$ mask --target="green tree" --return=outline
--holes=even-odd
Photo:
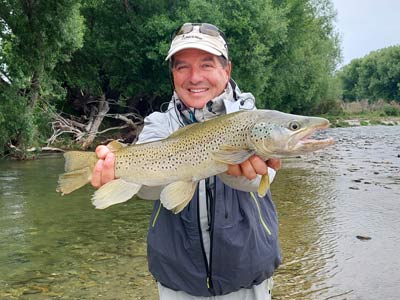
[[[339,56],[338,41],[332,25],[334,14],[330,0],[251,0],[247,1],[197,0],[130,0],[109,1],[97,0],[81,1],[77,0],[45,1],[0,0],[0,46],[2,51],[0,57],[0,95],[10,103],[12,98],[25,104],[14,107],[22,110],[20,116],[36,113],[34,117],[24,119],[30,122],[29,127],[21,121],[8,122],[6,108],[0,108],[0,122],[13,124],[20,129],[5,134],[5,140],[22,145],[21,139],[29,140],[25,136],[32,137],[38,132],[35,128],[42,103],[54,104],[56,98],[59,110],[85,115],[93,120],[88,131],[88,145],[99,129],[107,112],[124,112],[137,109],[143,115],[159,108],[160,104],[170,100],[171,86],[168,65],[164,60],[169,46],[171,32],[184,22],[205,22],[214,23],[226,33],[233,65],[233,77],[244,91],[249,91],[255,94],[259,108],[271,108],[294,112],[308,112],[323,99],[333,98],[336,92],[332,74]],[[30,134],[20,134],[17,138],[15,132],[25,132]]]
[[[83,29],[83,21],[79,11],[80,3],[76,0],[44,1],[2,0],[0,8],[1,40],[0,72],[3,78],[7,78],[7,83],[2,82],[1,101],[0,111],[3,117],[0,126],[16,123],[13,129],[9,131],[1,138],[7,140],[22,148],[31,143],[36,130],[34,121],[38,106],[40,101],[50,100],[55,97],[63,96],[63,91],[54,79],[53,71],[57,63],[68,60],[71,53],[82,45]],[[24,122],[16,122],[12,119],[16,116],[6,111],[11,108],[6,104],[14,103],[14,109],[19,109],[16,113]],[[27,134],[15,134],[18,132],[24,132]]]
[[[69,86],[76,87],[89,94],[110,93],[106,96],[121,104],[130,99],[143,98],[148,102],[155,98],[160,102],[167,101],[170,94],[170,85],[167,66],[164,59],[168,49],[170,33],[179,25],[185,22],[207,22],[216,24],[225,32],[229,39],[230,55],[234,65],[233,77],[243,89],[254,93],[260,107],[271,107],[289,111],[310,109],[319,99],[327,96],[332,85],[330,81],[339,56],[338,41],[333,29],[332,21],[335,17],[329,0],[320,2],[297,0],[273,1],[258,0],[244,1],[221,1],[187,0],[180,1],[132,1],[111,2],[93,1],[85,5],[83,11],[88,27],[83,49],[76,52],[72,61],[61,68],[63,70],[70,68],[66,77]]]
[[[368,100],[374,102],[380,99],[388,101],[395,101],[400,102],[400,46],[392,46],[375,51],[360,59],[353,60],[347,65],[342,68],[338,74],[341,81],[343,92],[343,98],[345,101]]]
[[[163,58],[168,48],[167,37],[172,29],[174,23],[163,13],[168,11],[167,2],[159,1],[94,1],[84,3],[81,11],[86,21],[86,33],[84,39],[84,46],[73,54],[72,60],[59,65],[58,72],[60,80],[64,80],[68,87],[78,89],[88,97],[97,97],[103,95],[109,100],[123,104],[125,100],[140,94],[150,96],[159,94],[166,89],[168,74],[166,66],[163,62]]]
[[[273,2],[284,11],[287,22],[285,37],[274,48],[272,54],[274,58],[274,62],[271,79],[267,87],[264,91],[264,106],[292,112],[303,113],[308,112],[322,100],[338,96],[334,88],[333,77],[336,66],[340,57],[339,41],[332,23],[336,15],[330,1],[281,0]]]

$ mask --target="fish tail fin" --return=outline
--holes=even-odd
[[[65,162],[65,172],[59,176],[58,183],[57,192],[61,192],[62,195],[70,193],[82,187],[90,182],[93,170],[95,164],[98,159],[94,152],[75,151],[71,151],[64,154]]]
[[[64,153],[65,165],[65,172],[68,172],[82,169],[86,167],[93,169],[98,159],[95,153],[94,152],[78,151],[71,151]]]
[[[63,194],[62,195],[71,193],[72,192],[82,187],[88,183],[90,182],[92,171],[87,167],[82,169],[69,172],[61,174],[59,177],[58,182],[57,192],[61,192]]]

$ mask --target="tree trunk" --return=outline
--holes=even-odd
[[[97,107],[93,106],[89,122],[87,126],[87,136],[86,138],[82,140],[82,149],[85,150],[92,144],[99,130],[99,128],[108,111],[109,111],[109,107],[108,103],[104,94],[100,97]]]
[[[30,94],[29,101],[28,105],[31,112],[34,110],[36,104],[39,97],[40,83],[39,77],[36,71],[34,73],[31,80],[31,89]]]

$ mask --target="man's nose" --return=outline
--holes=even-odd
[[[203,76],[201,71],[200,68],[194,67],[191,69],[190,76],[189,74],[190,78],[189,79],[191,83],[196,84],[202,81],[203,80]]]

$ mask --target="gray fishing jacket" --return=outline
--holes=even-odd
[[[249,180],[244,177],[236,177],[222,174],[199,182],[195,195],[187,207],[180,214],[174,214],[162,206],[160,201],[156,201],[151,218],[147,241],[149,269],[157,281],[167,288],[178,291],[183,291],[191,295],[206,297],[231,293],[243,288],[251,288],[270,278],[282,260],[278,240],[278,228],[277,213],[269,192],[265,197],[258,197],[257,190],[259,179]],[[200,122],[222,114],[230,113],[243,109],[255,109],[254,98],[250,93],[242,93],[232,81],[223,94],[212,100],[201,110],[187,109],[175,94],[174,94],[166,112],[156,112],[145,118],[145,126],[139,137],[139,143],[159,140],[165,138],[182,126],[192,122]],[[143,187],[138,195],[145,199],[158,199],[161,189]],[[271,182],[275,174],[274,170],[269,169]]]

